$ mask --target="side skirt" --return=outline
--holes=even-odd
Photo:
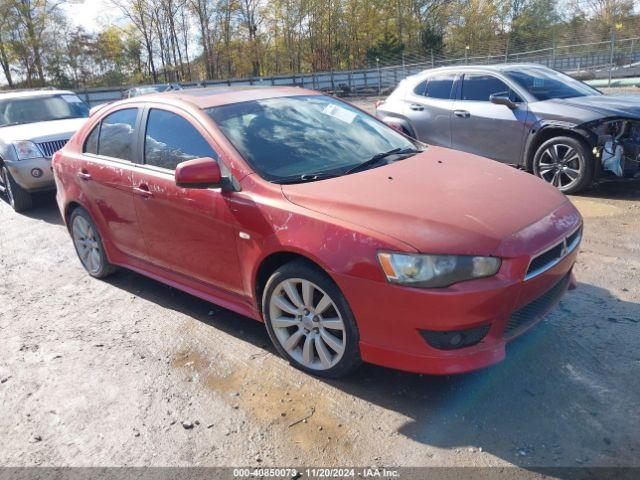
[[[153,265],[145,261],[121,254],[117,260],[112,263],[140,274],[204,300],[222,307],[244,316],[263,322],[262,316],[249,298],[233,293],[228,292],[212,285],[203,283]]]

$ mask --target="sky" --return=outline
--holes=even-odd
[[[83,26],[88,32],[94,32],[122,17],[120,13],[109,0],[81,0],[77,3],[70,3],[64,4],[62,8],[66,12],[69,19],[75,26]]]

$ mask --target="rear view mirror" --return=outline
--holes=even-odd
[[[517,104],[512,100],[511,100],[509,96],[509,92],[498,92],[500,93],[491,94],[489,98],[491,103],[495,104],[504,105],[511,109],[517,108]]]
[[[223,183],[223,179],[219,165],[214,159],[207,157],[185,161],[177,165],[175,172],[175,181],[177,186],[187,188],[197,188],[201,189],[222,187]]]

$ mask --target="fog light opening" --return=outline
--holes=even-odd
[[[43,173],[43,171],[39,168],[33,168],[31,171],[31,173],[32,177],[37,178],[38,178],[42,177]]]
[[[419,330],[420,334],[431,347],[442,350],[452,350],[472,346],[478,344],[487,334],[491,325],[484,325],[484,326],[468,329],[449,331]]]

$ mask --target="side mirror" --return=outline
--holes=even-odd
[[[501,92],[499,93],[491,94],[489,98],[491,103],[495,104],[504,105],[511,109],[516,109],[518,105],[513,101],[509,97],[509,92]]]
[[[189,160],[178,164],[175,171],[175,181],[177,186],[185,188],[194,188],[198,189],[217,188],[222,187],[224,182],[219,165],[214,159],[207,157]]]

